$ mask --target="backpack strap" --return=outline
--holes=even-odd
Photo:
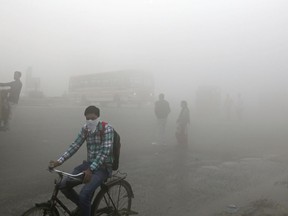
[[[102,126],[102,130],[100,130],[101,137],[104,133],[105,126],[107,125],[107,123],[103,121],[101,122]]]

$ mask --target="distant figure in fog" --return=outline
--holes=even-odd
[[[8,99],[10,103],[14,104],[18,104],[20,94],[22,87],[22,83],[20,79],[21,77],[21,72],[17,71],[15,71],[14,74],[14,81],[6,83],[0,83],[0,86],[3,87],[10,87],[9,91],[9,95]]]
[[[181,110],[177,120],[176,137],[177,141],[179,145],[187,145],[188,143],[188,126],[190,123],[190,112],[188,106],[187,101],[183,100],[180,105],[181,105]]]
[[[18,71],[15,71],[14,74],[14,81],[6,83],[0,83],[0,87],[9,87],[8,92],[8,99],[10,106],[11,107],[15,107],[16,103],[17,105],[19,100],[21,90],[22,88],[22,83],[20,79],[22,74]],[[6,123],[5,121],[4,129],[7,130],[9,129],[9,121],[7,121]]]
[[[7,127],[10,115],[11,110],[10,108],[10,104],[8,100],[8,96],[9,94],[8,90],[0,90],[0,128],[1,132],[3,129],[4,131],[8,129]]]
[[[84,114],[86,119],[86,124],[84,124],[75,140],[61,157],[55,161],[50,161],[49,168],[54,168],[62,164],[77,152],[86,140],[87,152],[87,161],[83,161],[83,163],[74,168],[73,174],[77,174],[81,172],[84,172],[83,186],[79,194],[72,188],[76,185],[71,185],[68,177],[61,182],[60,189],[64,195],[78,206],[74,211],[78,213],[80,209],[80,216],[91,216],[91,200],[95,190],[112,174],[112,164],[113,160],[111,151],[113,142],[114,129],[108,123],[103,123],[100,119],[100,109],[94,106],[88,106],[85,110]]]
[[[238,121],[239,120],[241,120],[243,116],[244,107],[243,100],[241,94],[238,94],[236,101],[235,108]]]
[[[170,112],[171,112],[169,102],[164,99],[165,97],[163,93],[159,94],[159,98],[158,101],[155,102],[155,106],[154,109],[158,124],[158,136],[159,136],[158,140],[160,144],[165,144],[165,133],[167,121],[168,116]]]
[[[232,115],[233,103],[234,103],[233,100],[229,94],[227,94],[224,102],[224,111],[226,120],[231,120]]]

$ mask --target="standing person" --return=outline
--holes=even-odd
[[[14,105],[18,104],[19,99],[21,90],[22,88],[22,83],[20,79],[22,74],[18,71],[15,71],[14,74],[14,81],[6,83],[0,83],[0,87],[10,87],[8,91],[8,99],[10,106],[10,107],[14,107]],[[4,124],[4,129],[8,130],[9,128],[9,122],[7,119]]]
[[[187,145],[188,143],[188,124],[190,124],[190,112],[188,106],[187,101],[183,100],[180,105],[181,105],[181,111],[177,120],[177,122],[176,137],[178,144],[183,145]]]
[[[18,104],[19,99],[21,90],[22,88],[22,83],[20,79],[22,74],[18,71],[15,71],[14,74],[14,81],[6,83],[0,83],[0,86],[3,87],[10,87],[9,92],[9,99],[8,99],[10,103],[14,104]]]
[[[165,144],[165,134],[167,119],[170,112],[170,106],[168,102],[169,101],[164,100],[165,96],[162,92],[160,95],[159,93],[159,100],[155,102],[155,104],[154,111],[157,119],[158,125],[158,134],[159,138],[158,139],[160,143],[161,144]]]
[[[67,178],[60,184],[60,189],[64,195],[78,206],[77,210],[79,209],[82,216],[90,216],[91,212],[91,202],[94,192],[112,173],[112,161],[113,163],[112,150],[114,129],[107,123],[103,124],[99,118],[100,116],[100,109],[94,106],[88,106],[85,110],[84,114],[86,119],[86,123],[83,127],[75,140],[64,154],[56,161],[51,160],[49,164],[49,168],[54,168],[62,164],[77,152],[84,142],[86,141],[87,145],[87,161],[83,161],[83,163],[73,169],[73,174],[84,172],[83,186],[79,194],[72,188],[76,185],[69,185],[69,178]]]
[[[11,110],[10,104],[8,100],[8,90],[0,90],[0,114],[0,130],[3,131],[8,130],[7,126],[8,124],[9,119]]]

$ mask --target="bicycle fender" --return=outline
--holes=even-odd
[[[132,189],[132,187],[129,182],[125,181],[127,184],[131,192],[131,197],[134,198],[134,193]]]
[[[131,186],[129,182],[123,179],[119,179],[117,180],[116,180],[106,183],[103,189],[107,191],[108,187],[117,183],[117,182],[121,182],[123,184],[127,185],[130,190],[131,196],[133,198],[134,198],[134,194]],[[103,187],[102,185],[101,189]]]

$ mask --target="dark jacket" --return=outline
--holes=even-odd
[[[171,110],[170,109],[169,103],[165,100],[159,100],[155,102],[155,114],[158,119],[163,119],[167,118],[169,113],[170,113]]]
[[[182,108],[182,109],[177,120],[177,122],[181,125],[185,126],[190,123],[190,112],[188,108],[186,107]]]
[[[0,86],[5,86],[3,87],[7,86],[10,87],[9,92],[9,96],[8,98],[9,102],[16,104],[18,104],[20,94],[22,87],[22,82],[20,80],[16,80],[8,83],[0,83]]]

